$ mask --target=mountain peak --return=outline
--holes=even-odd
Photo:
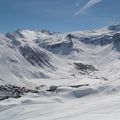
[[[108,27],[109,30],[116,31],[120,31],[120,24],[115,24],[117,25],[112,25]]]

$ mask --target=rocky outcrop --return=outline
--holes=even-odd
[[[120,43],[120,33],[115,33],[117,34],[113,35],[113,39],[115,45],[116,44]]]
[[[109,44],[113,42],[112,37],[108,35],[100,35],[102,36],[91,37],[87,37],[79,38],[81,42],[85,43],[86,44],[99,45],[103,46]]]
[[[46,49],[50,51],[55,54],[59,54],[66,55],[70,53],[72,51],[73,47],[73,42],[71,41],[65,41],[67,42],[62,42],[51,45],[48,45]]]
[[[98,71],[98,69],[97,69],[92,65],[85,64],[81,63],[74,63],[75,69],[76,69],[80,72],[78,73],[84,74],[88,74],[95,71]]]
[[[113,25],[108,27],[109,30],[116,31],[120,31],[120,24],[116,24],[118,25]]]
[[[23,46],[20,46],[19,48],[20,52],[25,59],[34,66],[44,67],[45,66],[53,68],[52,64],[50,64],[50,57],[51,56],[47,55],[48,54],[43,51],[39,49],[33,48],[27,45]]]
[[[5,36],[10,39],[12,44],[16,46],[21,44],[21,42],[17,40],[16,40],[15,36],[9,33],[6,33]]]
[[[115,51],[120,51],[120,33],[115,33],[117,34],[113,35],[112,40],[113,38],[113,49],[117,50]]]
[[[38,93],[38,91],[37,90],[33,90],[25,88],[26,87],[21,87],[13,85],[9,85],[11,84],[7,85],[1,85],[0,88],[0,94],[1,92],[0,96],[0,100],[2,100],[10,98],[18,98],[22,96],[23,95],[25,94],[23,93],[28,93],[29,92],[34,93]]]

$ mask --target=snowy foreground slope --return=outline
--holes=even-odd
[[[7,33],[4,35],[0,35],[0,97],[9,96],[11,95],[12,89],[8,90],[2,88],[6,85],[13,85],[21,87],[25,87],[27,89],[37,90],[37,93],[26,93],[21,96],[23,97],[17,98],[10,97],[7,99],[0,101],[0,120],[67,120],[119,120],[120,118],[120,76],[120,25],[115,25],[107,28],[97,30],[89,31],[84,31],[65,33],[54,33],[43,30],[41,31],[19,30],[12,33]]]

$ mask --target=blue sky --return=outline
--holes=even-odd
[[[9,31],[13,31],[19,28],[24,29],[43,29],[43,28],[47,29],[51,31],[57,31],[62,32],[74,31],[90,29],[94,29],[113,24],[117,22],[120,22],[120,0],[0,0],[0,33],[4,33]]]

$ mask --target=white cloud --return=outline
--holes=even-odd
[[[83,13],[88,9],[92,7],[98,3],[102,2],[104,0],[89,0],[84,6],[80,8],[80,10],[75,13],[74,16],[77,16]]]

